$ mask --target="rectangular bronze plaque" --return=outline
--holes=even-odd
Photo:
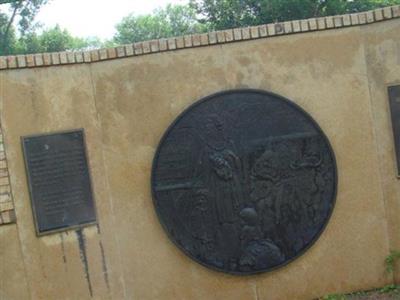
[[[394,138],[395,150],[397,162],[397,175],[400,176],[400,85],[396,85],[398,86],[390,86],[388,89],[390,107],[392,123],[393,132]]]
[[[22,137],[22,143],[26,167],[31,199],[37,234],[41,235],[53,232],[96,223],[96,215],[85,146],[84,130],[78,130],[56,133]]]

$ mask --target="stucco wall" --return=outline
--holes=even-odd
[[[400,82],[400,18],[383,22],[334,30],[313,32],[152,54],[93,63],[25,69],[6,70],[0,71],[0,110],[17,223],[0,226],[0,299],[86,299],[91,297],[98,299],[310,299],[330,293],[362,290],[381,286],[393,282],[393,276],[385,272],[384,260],[391,249],[400,249],[400,200],[400,188],[396,173],[387,91],[387,85]],[[337,161],[339,182],[336,205],[329,223],[321,237],[305,254],[286,266],[270,273],[242,277],[227,275],[206,269],[188,258],[170,242],[160,225],[154,211],[150,191],[150,174],[152,159],[159,140],[169,124],[190,104],[203,97],[218,91],[243,87],[267,90],[289,98],[306,110],[318,123],[331,142]],[[35,234],[20,140],[21,136],[74,128],[85,128],[99,225],[86,228],[81,232],[69,231],[38,238]],[[85,239],[82,246],[77,239],[81,233]],[[86,271],[84,262],[85,257],[89,263]]]

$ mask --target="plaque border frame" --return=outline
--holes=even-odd
[[[196,98],[192,103],[188,105],[175,116],[172,121],[162,134],[157,146],[152,162],[150,183],[151,195],[154,209],[159,223],[170,241],[193,262],[197,263],[209,270],[215,271],[220,273],[243,277],[272,272],[287,266],[287,265],[303,256],[308,250],[314,246],[328,226],[336,206],[336,201],[338,193],[339,177],[335,153],[331,144],[327,136],[319,125],[309,113],[298,104],[287,98],[276,93],[265,90],[253,88],[235,88],[231,89],[227,89],[212,93],[200,98]],[[205,263],[192,255],[172,237],[168,230],[167,225],[163,222],[157,207],[156,193],[153,187],[155,186],[155,172],[161,146],[177,123],[182,119],[184,115],[199,105],[212,99],[212,98],[234,93],[254,93],[277,98],[300,112],[312,123],[325,141],[328,148],[332,155],[332,162],[335,173],[334,180],[334,185],[332,197],[332,207],[329,212],[323,225],[309,244],[298,252],[298,254],[278,265],[267,269],[248,272],[243,273],[239,272],[220,269],[214,266]]]
[[[392,101],[391,94],[390,92],[391,88],[395,88],[399,87],[400,89],[400,82],[395,82],[390,84],[386,85],[386,89],[388,108],[388,116],[392,133],[391,135],[392,139],[393,150],[392,152],[394,157],[395,163],[395,169],[396,175],[395,175],[397,179],[400,179],[400,160],[399,151],[398,147],[399,141],[396,137],[396,132],[394,124],[394,120],[395,118],[392,106]]]
[[[55,233],[62,232],[79,229],[94,225],[98,225],[98,216],[96,203],[95,198],[93,191],[93,184],[91,174],[91,168],[90,163],[88,158],[88,154],[86,142],[86,136],[84,128],[76,128],[78,129],[73,129],[54,131],[39,134],[35,134],[22,136],[20,138],[23,153],[25,168],[27,186],[29,190],[29,195],[31,207],[35,228],[36,236],[40,237]],[[59,228],[40,232],[37,217],[32,188],[32,184],[31,182],[25,145],[24,140],[28,138],[31,138],[56,135],[68,133],[72,133],[74,132],[81,132],[83,140],[84,155],[86,160],[87,167],[89,180],[89,186],[92,198],[95,221],[88,222]]]

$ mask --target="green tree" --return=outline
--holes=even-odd
[[[341,14],[347,13],[358,12],[396,4],[400,4],[400,0],[190,0],[190,7],[196,11],[199,16],[199,22],[210,24],[214,30],[218,30],[237,27],[249,26],[282,21]]]
[[[104,45],[98,37],[84,38],[78,38],[73,36],[66,30],[57,25],[55,27],[42,30],[41,27],[34,23],[34,19],[40,8],[51,0],[0,0],[0,55],[62,51],[80,49],[85,49],[98,48]]]
[[[34,19],[39,10],[42,6],[48,2],[48,0],[0,0],[0,19],[1,17],[0,26],[0,54],[8,54],[14,51],[15,30],[14,23],[17,18],[18,20],[17,27],[19,31],[21,36],[22,36],[32,27]],[[10,13],[6,13],[7,10]]]
[[[102,42],[96,37],[92,38],[80,38],[72,36],[66,29],[62,29],[58,24],[52,28],[47,29],[43,30],[43,32],[39,34],[35,31],[29,32],[19,39],[15,52],[20,53],[28,53],[51,52],[85,49],[98,48],[102,46]]]
[[[196,12],[191,7],[184,5],[172,5],[168,4],[165,9],[157,9],[151,14],[136,16],[131,14],[123,18],[121,22],[116,25],[117,34],[114,37],[114,41],[119,44],[131,43],[140,41],[184,35],[185,34],[205,32],[208,29],[207,24],[200,24],[196,18]]]
[[[13,26],[8,26],[9,20],[8,16],[6,14],[0,13],[0,55],[5,55],[10,53],[14,51],[16,47],[16,41],[15,30]]]

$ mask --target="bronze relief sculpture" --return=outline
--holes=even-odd
[[[181,114],[170,127],[161,140],[154,159],[152,174],[152,190],[154,203],[159,219],[171,240],[191,258],[210,268],[234,274],[252,274],[267,271],[286,264],[305,252],[316,240],[322,232],[332,212],[336,195],[337,173],[334,154],[328,140],[314,120],[297,105],[282,97],[268,92],[256,90],[234,90],[215,94],[198,101]]]

